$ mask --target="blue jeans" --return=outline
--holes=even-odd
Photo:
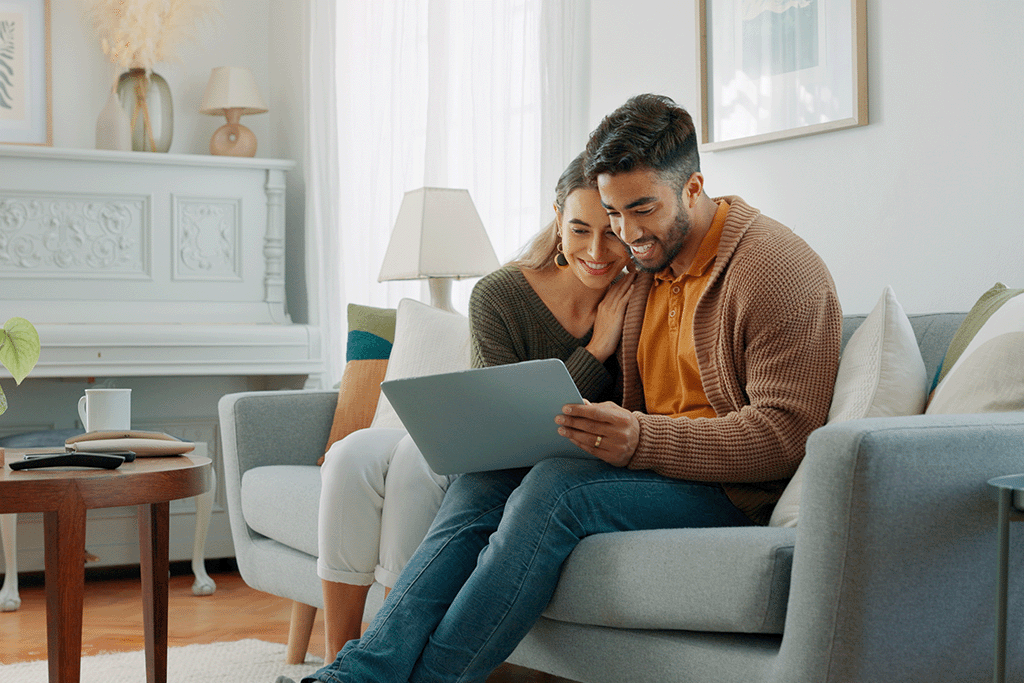
[[[561,565],[583,537],[599,533],[643,529],[750,525],[749,520],[730,502],[720,486],[666,478],[653,472],[621,469],[596,460],[550,459],[531,468],[462,475],[453,482],[428,533],[362,638],[348,643],[333,662],[303,682],[346,683],[482,681],[508,657],[548,604],[559,578]]]

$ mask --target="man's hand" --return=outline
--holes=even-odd
[[[555,418],[560,434],[568,438],[581,448],[610,464],[621,467],[626,465],[632,457],[638,445],[640,429],[639,421],[633,413],[612,402],[593,404],[588,401],[584,405],[570,404],[563,407],[563,414]]]

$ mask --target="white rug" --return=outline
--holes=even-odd
[[[322,659],[308,655],[303,665],[288,665],[284,663],[286,646],[251,639],[234,642],[168,648],[168,683],[274,683],[279,675],[285,675],[298,682],[302,677],[322,667]],[[106,654],[83,658],[81,666],[81,683],[146,683],[144,652]],[[38,661],[16,664],[0,665],[0,683],[46,683],[48,679],[47,661]]]

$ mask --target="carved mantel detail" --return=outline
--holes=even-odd
[[[231,199],[213,199],[175,196],[174,201],[174,231],[176,243],[175,280],[203,280],[208,281],[225,280],[238,281],[242,279],[239,246],[241,238],[240,212],[239,201]]]
[[[49,277],[73,273],[85,276],[102,272],[104,277],[149,276],[146,246],[149,233],[147,196],[134,196],[16,193],[0,191],[0,275],[15,274],[19,277]]]

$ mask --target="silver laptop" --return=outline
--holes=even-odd
[[[430,467],[437,473],[443,475],[531,466],[548,457],[594,457],[558,433],[555,418],[567,403],[583,404],[583,400],[563,362],[556,358],[467,370],[459,372],[385,381],[381,388]]]

